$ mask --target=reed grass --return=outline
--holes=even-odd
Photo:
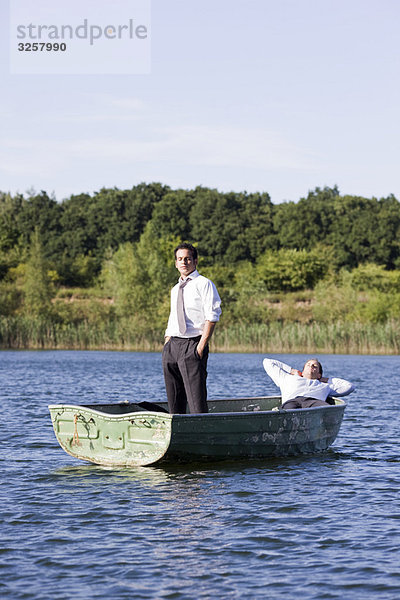
[[[274,322],[267,324],[237,324],[225,329],[217,329],[213,342],[214,350],[224,352],[294,353],[371,354],[398,354],[400,349],[400,321],[391,321],[383,324],[368,324],[356,322],[319,323],[313,322],[308,324],[293,322]]]
[[[0,349],[57,349],[80,350],[118,350],[149,351],[157,349],[161,345],[162,333],[149,330],[145,332],[138,333],[126,326],[126,322],[110,320],[94,324],[84,321],[77,323],[55,323],[47,319],[22,316],[16,317],[0,317]]]
[[[238,323],[225,327],[221,324],[217,327],[212,342],[212,351],[217,352],[292,353],[386,354],[400,354],[400,321],[393,320],[380,324],[353,322],[319,323],[275,322],[258,324]],[[77,323],[58,323],[46,318],[21,316],[0,317],[0,349],[48,349],[162,351],[164,329],[149,329],[138,331],[134,324],[125,320],[111,319],[95,323],[84,321]]]

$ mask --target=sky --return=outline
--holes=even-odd
[[[151,45],[150,72],[121,74],[100,72],[93,74],[18,74],[10,69],[10,44],[14,43],[9,20],[17,0],[0,0],[0,191],[15,194],[44,190],[60,201],[73,194],[94,193],[104,187],[129,189],[140,183],[159,182],[174,189],[204,186],[224,191],[267,192],[274,203],[299,199],[317,187],[338,185],[340,193],[380,198],[393,194],[400,200],[400,47],[398,39],[400,0],[149,0],[151,15],[148,40]],[[44,11],[67,4],[72,0],[36,0]],[[105,11],[115,6],[117,20],[118,4],[109,0],[95,0]],[[86,3],[94,0],[79,1],[83,19]],[[98,65],[103,60],[99,50]]]

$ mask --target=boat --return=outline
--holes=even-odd
[[[53,426],[58,442],[66,452],[74,457],[100,465],[115,467],[136,467],[168,462],[231,459],[263,458],[299,455],[324,451],[334,442],[340,429],[346,405],[341,398],[330,399],[331,405],[289,410],[281,409],[281,396],[267,396],[262,397],[208,400],[209,412],[200,414],[169,414],[167,402],[121,402],[109,404],[96,404],[82,405],[62,404],[49,406]]]

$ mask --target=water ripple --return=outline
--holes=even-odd
[[[2,352],[0,366],[2,378],[0,431],[2,484],[0,488],[0,597],[11,600],[164,599],[188,600],[213,598],[286,600],[298,594],[304,600],[376,600],[397,600],[400,596],[398,550],[400,542],[400,510],[398,500],[400,482],[397,413],[400,402],[397,395],[399,357],[323,357],[327,369],[350,379],[357,372],[357,393],[350,397],[342,429],[334,447],[324,454],[283,459],[244,461],[127,469],[111,469],[78,462],[62,452],[55,439],[47,409],[48,403],[132,399],[157,399],[164,393],[158,354],[53,352]],[[210,362],[210,395],[214,397],[239,396],[245,390],[250,395],[276,392],[261,370],[261,355],[212,355]],[[380,384],[371,388],[371,369],[380,370]],[[286,362],[301,363],[304,357],[282,357]]]

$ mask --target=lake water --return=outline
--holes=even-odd
[[[349,397],[342,428],[334,445],[324,454],[295,458],[126,469],[107,469],[77,461],[63,452],[54,436],[47,404],[153,400],[165,397],[159,353],[83,352],[4,352],[0,353],[1,454],[0,524],[0,597],[10,599],[66,600],[117,599],[282,599],[398,600],[400,596],[400,464],[399,421],[400,357],[320,356],[326,374],[337,374],[354,382],[358,389]],[[209,397],[276,394],[276,389],[262,369],[262,356],[257,354],[211,354],[209,362]],[[305,355],[275,355],[301,369]]]

